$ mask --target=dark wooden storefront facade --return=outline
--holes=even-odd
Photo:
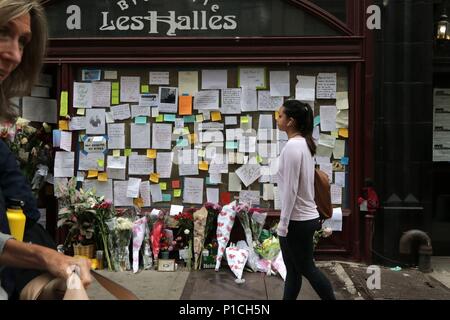
[[[331,5],[332,1],[324,1],[280,0],[284,9],[295,10],[317,25],[322,34],[311,36],[312,27],[305,27],[297,33],[289,29],[295,22],[288,23],[281,29],[281,33],[273,34],[258,33],[258,28],[238,36],[227,30],[224,37],[218,32],[206,33],[198,36],[186,31],[176,35],[169,36],[163,32],[147,36],[141,33],[134,36],[124,35],[120,32],[103,36],[98,36],[98,30],[71,31],[66,29],[66,21],[71,14],[66,11],[71,1],[54,1],[46,2],[46,9],[49,15],[51,36],[45,68],[46,72],[54,75],[56,88],[55,97],[59,98],[61,90],[68,91],[70,102],[72,86],[77,77],[77,70],[82,67],[106,66],[110,68],[124,66],[164,66],[171,67],[244,65],[295,66],[307,67],[338,66],[346,68],[348,76],[349,108],[349,145],[348,155],[350,160],[348,178],[349,190],[345,208],[343,207],[343,231],[335,233],[332,238],[322,242],[317,252],[319,256],[358,260],[364,259],[364,216],[359,210],[357,199],[361,192],[365,178],[374,178],[373,147],[374,105],[373,94],[374,52],[373,33],[366,27],[367,9],[372,1],[351,0],[337,1]],[[48,210],[47,222],[51,232],[56,232],[56,210]],[[86,13],[85,7],[80,15],[83,19],[96,17],[101,20],[100,10],[93,7],[90,13]],[[137,1],[137,6],[147,6],[147,1]],[[334,15],[327,10],[328,5],[337,10]],[[111,7],[118,6],[119,1],[110,1]],[[170,5],[166,3],[161,9],[167,12]],[[126,1],[129,7],[134,7],[134,1]],[[270,215],[275,216],[279,215],[277,211],[271,210]],[[73,108],[69,103],[69,113],[73,115]],[[262,12],[271,13],[255,9],[255,15]],[[223,3],[222,8],[225,11],[225,1],[215,1]],[[202,3],[189,3],[191,7]],[[247,18],[257,20],[259,16]],[[272,21],[273,25],[282,21]],[[213,3],[207,4],[209,10]],[[106,1],[97,1],[102,4]],[[340,19],[335,15],[341,15]]]

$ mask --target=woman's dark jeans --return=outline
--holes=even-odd
[[[315,265],[313,258],[313,236],[315,231],[320,229],[319,219],[304,221],[290,221],[288,231],[287,237],[279,237],[280,241],[280,245],[287,272],[284,290],[283,300],[296,300],[301,289],[302,281],[302,275],[308,280],[313,288],[322,300],[335,300],[335,296],[330,282],[326,277]]]

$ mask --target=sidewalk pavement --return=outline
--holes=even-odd
[[[281,276],[268,276],[262,273],[256,273],[244,272],[243,277],[246,281],[242,284],[238,284],[234,281],[236,277],[229,269],[223,267],[217,272],[210,270],[188,271],[183,269],[173,272],[160,272],[153,270],[145,270],[135,274],[131,272],[110,272],[103,270],[99,272],[134,292],[140,299],[147,300],[281,300],[284,284]],[[337,300],[390,300],[394,299],[413,300],[421,299],[432,300],[450,300],[450,257],[433,257],[432,264],[434,272],[425,274],[413,268],[396,271],[380,266],[380,289],[371,290],[367,287],[366,280],[370,275],[367,271],[367,265],[355,263],[334,261],[328,262],[317,261],[317,266],[325,273],[332,283]],[[87,290],[90,300],[108,300],[115,299],[95,281]],[[298,300],[318,300],[319,298],[305,278]]]

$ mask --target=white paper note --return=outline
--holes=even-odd
[[[87,109],[86,112],[86,134],[105,134],[106,117],[105,110],[106,109]]]
[[[130,155],[129,157],[128,174],[131,175],[148,175],[153,172],[154,172],[154,160],[149,158],[145,155]]]
[[[120,77],[120,98],[121,102],[139,102],[140,94],[140,77]]]
[[[107,157],[107,168],[116,169],[126,169],[126,167],[127,157],[125,156],[114,157],[109,155]]]
[[[334,172],[334,184],[339,187],[345,187],[345,172]]]
[[[73,117],[70,119],[69,128],[72,131],[81,130],[85,130],[86,128],[86,117]]]
[[[283,97],[274,97],[270,95],[270,91],[266,90],[259,90],[258,93],[258,111],[276,111],[282,106],[283,102]]]
[[[348,92],[346,91],[344,92],[337,92],[336,95],[336,105],[338,110],[344,110],[349,109]]]
[[[157,184],[150,184],[150,190],[151,194],[152,202],[162,202],[163,198],[162,197],[162,192],[159,183]]]
[[[236,173],[232,172],[233,173],[229,173],[229,177],[228,190],[230,192],[238,192],[242,190],[241,185],[241,181],[239,177]]]
[[[74,152],[57,151],[55,152],[54,171],[54,177],[57,178],[68,177],[72,177],[74,174]]]
[[[133,206],[133,198],[127,197],[128,181],[114,181],[114,206],[118,207],[123,206],[127,207],[129,206]]]
[[[319,73],[317,77],[317,99],[336,99],[336,73]]]
[[[296,94],[295,96],[297,100],[304,101],[315,101],[315,79],[317,79],[313,76],[302,76],[300,75],[296,77],[298,81],[296,85]]]
[[[241,100],[241,111],[245,112],[256,111],[258,106],[257,103],[257,90],[253,88],[247,87],[242,87]]]
[[[197,175],[199,174],[198,163],[198,155],[197,150],[194,150],[189,149],[185,150],[178,150],[178,158],[179,174],[180,176],[193,175]]]
[[[206,188],[207,198],[207,202],[214,203],[219,203],[219,189],[217,188]]]
[[[341,204],[342,202],[342,187],[338,186],[334,184],[331,184],[330,187],[332,204]]]
[[[178,205],[171,205],[170,210],[170,216],[176,216],[183,212],[184,208],[184,206]]]
[[[202,84],[201,89],[222,89],[227,88],[227,70],[202,70]]]
[[[259,115],[259,123],[258,128],[259,130],[264,129],[273,129],[274,127],[273,123],[274,121],[273,115],[271,114],[263,114]]]
[[[97,107],[110,107],[111,103],[111,82],[105,81],[96,81],[92,82],[92,106]]]
[[[114,120],[123,120],[128,119],[131,117],[130,108],[129,104],[119,104],[121,105],[117,105],[110,108]]]
[[[168,124],[154,123],[152,129],[152,145],[154,149],[162,149],[169,150],[171,149],[172,137],[172,124]]]
[[[72,140],[72,132],[65,131],[61,131],[61,135],[60,146],[61,149],[67,151],[71,152]]]
[[[143,200],[143,207],[150,207],[151,205],[150,189],[150,185],[149,181],[142,181],[139,188],[139,192],[140,196]]]
[[[76,108],[91,108],[92,106],[92,83],[74,82],[73,91],[73,107]]]
[[[225,119],[225,125],[237,125],[237,117],[235,116],[226,116]],[[240,106],[239,104],[239,108],[240,110]]]
[[[333,213],[332,218],[325,220],[322,226],[322,228],[329,227],[334,231],[342,231],[342,224],[343,220],[342,213],[342,209],[340,208],[333,208]]]
[[[173,161],[173,152],[159,152],[157,153],[156,164],[156,173],[160,173],[160,178],[170,178],[171,176],[172,167]]]
[[[113,199],[113,182],[111,179],[107,179],[109,180],[105,182],[96,180],[84,180],[83,185],[82,187],[84,191],[91,190],[95,190],[95,194],[100,197],[103,196],[105,200],[108,199],[112,201]]]
[[[337,112],[336,119],[336,127],[339,128],[348,128],[348,121],[349,117],[348,114],[348,110],[340,110]]]
[[[322,105],[321,107],[320,105],[320,127],[321,131],[336,131],[336,119],[337,111],[336,106],[326,106]]]
[[[118,123],[116,124],[109,124],[107,125],[108,131],[108,149],[124,149],[125,147],[125,124],[123,123]]]
[[[129,178],[127,188],[127,197],[130,198],[138,198],[139,196],[139,192],[141,181],[141,179],[137,178]]]
[[[150,72],[149,75],[149,84],[152,85],[169,85],[169,72]]]
[[[132,118],[134,118],[138,116],[145,116],[150,117],[151,115],[151,107],[147,106],[142,106],[132,105],[131,108],[131,114]]]
[[[203,188],[204,182],[203,178],[185,178],[184,180],[183,199],[184,204],[185,203],[196,204],[203,204]]]
[[[198,90],[198,71],[179,71],[178,74],[178,78],[179,94],[181,95],[186,94],[190,96],[194,96]]]
[[[82,171],[83,170],[91,170],[104,171],[104,167],[100,166],[99,162],[100,160],[100,162],[105,160],[105,155],[102,153],[88,153],[87,155],[82,152],[79,152],[79,165],[78,170]]]
[[[239,203],[246,203],[250,205],[251,206],[258,205],[256,206],[260,205],[260,193],[259,191],[243,190],[239,192]]]
[[[231,88],[229,89],[223,89],[222,92],[222,102],[220,111],[224,114],[240,114],[241,112],[241,92],[242,92],[241,88]]]
[[[261,176],[261,166],[257,164],[247,164],[240,167],[240,168],[235,171],[245,186],[247,187],[255,181]]]
[[[334,159],[341,159],[345,154],[345,140],[336,140],[335,142],[335,146],[333,151],[333,155]]]
[[[279,97],[290,96],[290,76],[289,71],[270,71],[270,96],[275,97]]]
[[[136,124],[132,123],[131,126],[131,148],[138,149],[147,149],[151,148],[150,132],[151,128],[150,127],[150,123],[144,124],[145,125],[140,124]]]
[[[263,200],[266,201],[274,200],[274,194],[273,189],[274,191],[274,185],[272,184],[263,184]]]
[[[239,83],[240,87],[245,87],[254,88],[252,89],[260,88],[262,89],[266,87],[266,85],[265,68],[239,68]]]
[[[194,98],[194,109],[199,110],[218,110],[219,108],[219,90],[203,90],[197,92]]]
[[[279,194],[278,187],[275,186],[273,189],[274,195],[274,209],[276,210],[280,210],[281,208],[281,206]]]
[[[107,80],[116,80],[117,78],[117,71],[113,71],[105,70],[104,73],[104,79]]]

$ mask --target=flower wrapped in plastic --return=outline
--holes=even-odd
[[[150,239],[153,255],[153,259],[156,260],[158,259],[161,246],[161,239],[164,235],[164,228],[166,224],[166,220],[167,216],[163,211],[158,211],[156,220],[152,223]]]
[[[231,244],[226,250],[226,256],[228,264],[232,272],[236,275],[237,279],[234,281],[237,283],[243,283],[246,281],[242,277],[243,272],[248,258],[248,250],[240,248],[233,244]]]
[[[133,235],[133,273],[134,273],[138,272],[139,268],[139,254],[143,241],[145,237],[145,233],[147,225],[147,217],[144,216],[133,223],[133,229],[132,227]]]
[[[218,217],[216,235],[218,243],[218,253],[216,258],[216,262],[215,271],[219,270],[224,253],[230,238],[231,231],[235,221],[236,213],[234,209],[236,205],[236,201],[234,201],[229,204],[224,206]]]
[[[132,233],[133,223],[130,218],[120,217],[118,218],[114,218],[106,222],[106,226],[107,225],[110,232],[109,243],[112,253],[112,261],[113,267],[115,271],[123,271],[130,270],[131,268],[129,256],[129,247],[131,239]]]
[[[264,212],[260,209],[256,208],[252,208],[248,211],[251,213],[251,227],[252,231],[253,241],[258,241],[259,238],[263,229],[266,220],[267,214],[267,212]]]
[[[206,208],[202,206],[202,208],[193,213],[194,221],[194,241],[193,245],[194,253],[194,269],[200,269],[201,262],[202,256],[202,251],[204,243],[205,237],[206,225],[208,216],[208,212]]]
[[[332,229],[329,227],[322,228],[320,230],[316,231],[315,232],[313,238],[313,245],[314,249],[315,249],[321,237],[322,238],[326,238],[332,235]]]
[[[255,250],[263,259],[260,260],[258,264],[258,270],[263,272],[267,272],[267,275],[274,274],[273,270],[271,265],[273,260],[277,257],[281,249],[280,248],[279,240],[276,236],[272,236],[260,243],[255,248]]]
[[[248,255],[247,264],[252,271],[255,272],[257,271],[257,265],[259,258],[255,252],[253,246],[253,242],[252,233],[250,225],[249,213],[250,207],[248,204],[244,203],[236,206],[235,209],[238,218],[244,230],[248,247]]]

